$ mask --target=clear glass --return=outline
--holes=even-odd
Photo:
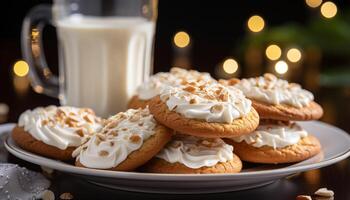
[[[147,79],[152,72],[153,58],[153,49],[155,26],[157,14],[157,0],[152,0],[56,0],[53,5],[40,5],[32,9],[25,18],[22,29],[22,54],[30,66],[30,78],[35,91],[59,98],[62,105],[66,105],[82,107],[89,107],[95,110],[97,114],[105,117],[126,109],[127,101],[135,91],[137,86]],[[55,26],[57,31],[59,51],[59,77],[54,76],[47,65],[42,47],[42,30],[47,23]]]

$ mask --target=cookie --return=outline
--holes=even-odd
[[[236,173],[242,170],[242,163],[238,157],[233,152],[233,146],[226,144],[221,138],[210,139],[200,138],[192,136],[177,135],[157,156],[144,166],[144,170],[148,172],[157,173],[186,174],[199,174],[222,173]]]
[[[285,163],[291,163],[301,161],[309,158],[319,153],[321,149],[321,146],[317,138],[309,134],[303,129],[295,123],[290,123],[289,125],[275,124],[277,123],[269,125],[260,125],[257,130],[249,134],[235,138],[227,139],[226,142],[234,146],[236,154],[244,161],[259,163],[268,163],[272,164]]]
[[[152,99],[150,103],[150,110],[158,122],[172,129],[185,134],[201,137],[213,138],[222,137],[234,137],[252,132],[258,125],[259,121],[259,117],[257,113],[251,105],[251,101],[245,98],[241,91],[234,88],[228,88],[218,83],[210,84],[204,84],[191,83],[178,87],[169,87],[163,90],[161,95]]]
[[[143,100],[138,97],[138,95],[134,95],[130,100],[127,107],[131,109],[145,108],[149,105],[150,101],[151,100]]]
[[[119,171],[130,171],[134,170],[148,161],[160,151],[170,140],[172,135],[172,131],[156,122],[153,117],[149,112],[148,108],[143,109],[130,109],[109,118],[101,131],[90,138],[86,143],[82,145],[73,152],[73,156],[76,157],[76,166],[89,168]]]
[[[321,118],[323,114],[323,110],[321,106],[315,102],[313,101],[309,103],[309,105],[304,107],[298,108],[289,105],[283,104],[275,105],[271,105],[261,102],[253,100],[252,99],[252,104],[259,114],[260,118],[265,119],[270,119],[287,121],[289,120],[298,121],[302,121],[315,120]]]
[[[94,112],[90,109],[70,107],[64,106],[60,107],[52,106],[47,107],[39,107],[33,110],[28,110],[21,114],[17,125],[12,132],[12,136],[15,142],[22,148],[29,151],[43,156],[60,160],[68,160],[73,159],[71,155],[74,149],[78,146],[88,137],[102,128],[102,120],[95,116]]]
[[[177,86],[185,84],[188,82],[217,82],[207,73],[200,72],[193,70],[188,70],[174,67],[168,72],[160,72],[150,77],[149,80],[144,83],[138,87],[136,93],[130,100],[128,104],[128,108],[134,108],[132,109],[141,108],[145,108],[149,103],[152,98],[160,94],[163,88],[169,86]]]
[[[251,99],[253,103],[253,106],[259,114],[261,118],[265,119],[286,120],[296,121],[315,120],[321,118],[323,114],[323,108],[314,101],[314,97],[312,93],[302,88],[299,84],[293,83],[289,83],[285,80],[279,79],[271,74],[264,74],[264,76],[253,78],[239,80],[230,80],[226,81],[220,80],[224,84],[233,86],[241,90],[247,98]]]

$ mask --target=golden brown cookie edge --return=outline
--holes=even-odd
[[[317,138],[311,135],[307,135],[309,136],[303,138],[296,144],[282,148],[273,149],[273,147],[265,146],[257,148],[250,145],[243,141],[239,143],[232,141],[234,140],[226,139],[224,141],[234,146],[234,152],[242,159],[240,160],[256,163],[274,164],[285,163],[290,163],[302,161],[307,159],[317,154],[321,151],[321,147],[320,143]]]
[[[60,160],[65,161],[72,160],[72,152],[77,148],[75,147],[68,147],[67,149],[63,150],[53,146],[47,144],[34,138],[31,134],[25,131],[22,127],[16,126],[12,131],[12,137],[16,144],[17,144],[22,148],[33,153],[38,154],[42,156]]]
[[[213,138],[222,137],[234,137],[246,134],[251,132],[256,129],[259,123],[259,116],[253,107],[248,115],[242,118],[236,119],[230,124],[210,122],[206,122],[194,119],[189,119],[184,117],[180,114],[169,110],[164,102],[162,102],[159,95],[151,100],[149,107],[150,111],[153,115],[156,120],[162,124],[176,131],[186,134],[201,137]]]
[[[288,121],[301,121],[316,120],[322,117],[323,113],[323,110],[321,106],[315,102],[311,102],[309,106],[301,108],[297,108],[292,106],[282,104],[278,105],[271,105],[261,102],[254,100],[252,100],[252,104],[255,109],[259,114],[260,118],[265,119],[270,119]]]
[[[154,158],[144,166],[144,170],[147,172],[154,173],[159,173],[180,174],[203,174],[224,173],[237,173],[241,171],[242,167],[242,163],[238,156],[234,154],[234,155],[233,159],[224,163],[221,162],[211,167],[202,167],[197,169],[193,169],[188,167],[183,164],[177,162],[175,163],[170,163],[162,159],[158,158]]]

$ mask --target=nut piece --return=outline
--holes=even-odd
[[[197,103],[196,98],[195,100],[194,98],[190,100],[189,103],[192,104],[196,104]]]
[[[315,192],[315,196],[316,195],[323,197],[332,197],[334,196],[334,192],[331,190],[326,189],[328,188],[321,188],[319,189]]]
[[[53,192],[50,190],[44,190],[42,194],[41,193],[41,198],[44,200],[55,200],[55,196]]]
[[[265,79],[269,81],[272,81],[276,79],[276,76],[272,75],[274,74],[269,73],[265,73],[264,76]]]
[[[296,200],[312,200],[311,196],[305,195],[298,195],[296,198]]]
[[[218,113],[222,111],[223,109],[223,107],[220,103],[219,105],[215,105],[210,108],[210,112],[213,113]]]
[[[196,88],[190,85],[186,87],[182,90],[192,93],[196,91]]]
[[[72,194],[67,192],[64,192],[66,193],[62,193],[60,196],[60,199],[65,200],[70,200],[74,198]]]
[[[134,135],[130,136],[130,138],[129,138],[131,142],[136,143],[138,143],[141,139],[142,138],[138,135],[136,134],[132,134]]]
[[[84,134],[83,129],[79,129],[75,131],[80,137],[84,137]]]
[[[108,156],[109,155],[108,151],[103,150],[99,152],[99,155],[103,157]]]

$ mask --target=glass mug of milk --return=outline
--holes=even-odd
[[[25,18],[22,29],[22,54],[30,66],[30,76],[32,85],[35,91],[59,98],[62,105],[93,108],[97,114],[105,117],[126,109],[127,102],[137,87],[149,77],[152,71],[152,59],[155,25],[157,14],[157,0],[55,0],[53,6],[45,5],[40,5],[32,9]],[[49,23],[55,26],[57,31],[59,52],[59,77],[54,76],[48,68],[43,51],[42,39],[43,27]]]

